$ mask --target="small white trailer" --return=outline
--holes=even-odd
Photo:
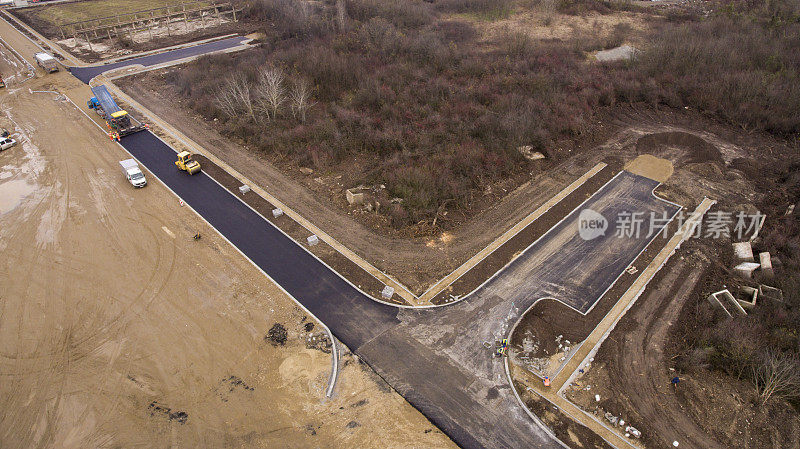
[[[138,188],[146,186],[146,179],[135,160],[133,159],[126,159],[128,160],[118,161],[126,178],[133,186]]]
[[[55,72],[59,71],[58,63],[56,59],[48,53],[43,52],[35,53],[34,57],[38,65],[44,70],[49,73]]]

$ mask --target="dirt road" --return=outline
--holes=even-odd
[[[69,103],[52,94],[29,94],[27,89],[12,89],[2,94],[3,127],[14,129],[21,144],[0,154],[0,318],[0,406],[4,411],[0,426],[2,447],[309,447],[447,447],[453,444],[421,415],[365,367],[346,356],[334,398],[323,401],[330,365],[330,354],[316,348],[321,330],[283,293],[193,213],[186,208],[151,175],[147,188],[136,190],[117,171],[117,161],[128,157]],[[64,88],[71,82],[68,74],[32,80],[23,86],[45,91],[53,82]],[[289,331],[285,345],[273,346],[264,338],[277,322]],[[190,238],[197,231],[203,236],[198,242]]]
[[[599,405],[616,416],[624,410],[626,418],[632,425],[647,429],[644,436],[647,447],[666,447],[676,440],[683,446],[694,448],[719,448],[724,447],[698,426],[692,416],[683,408],[670,385],[670,377],[663,351],[669,330],[703,273],[702,263],[693,256],[687,256],[680,259],[654,283],[623,323],[612,333],[607,346],[602,347],[596,358],[598,366],[608,367],[609,371],[601,375],[617,379],[609,384],[599,381],[596,368],[578,381],[580,385],[592,385],[592,390],[575,389],[569,392],[569,398],[574,399],[586,409],[593,409],[593,395],[598,394],[607,399]],[[632,417],[629,410],[635,411]]]

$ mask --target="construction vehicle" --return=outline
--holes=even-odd
[[[34,54],[34,58],[39,66],[48,73],[58,72],[59,70],[58,63],[56,59],[48,53],[43,52],[39,52]]]
[[[139,122],[134,119],[124,110],[117,104],[104,84],[96,87],[91,88],[94,97],[87,101],[87,105],[90,109],[94,109],[106,122],[109,132],[109,137],[116,140],[124,136],[148,129],[148,125]]]
[[[3,79],[1,75],[0,78],[0,88],[5,88],[6,86],[4,79]]]
[[[126,178],[133,186],[138,188],[146,186],[146,179],[135,160],[133,159],[129,159],[120,161],[118,161]]]
[[[179,170],[183,170],[192,175],[200,171],[201,168],[199,162],[191,158],[193,154],[187,151],[184,151],[177,154],[178,159],[175,163]]]

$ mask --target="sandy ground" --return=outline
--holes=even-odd
[[[29,94],[26,89],[1,93],[3,116],[0,125],[16,131],[21,144],[0,154],[0,317],[0,406],[4,411],[0,424],[0,439],[4,448],[49,447],[447,447],[451,442],[369,370],[346,355],[334,398],[323,399],[331,364],[330,354],[306,344],[309,333],[319,337],[320,331],[290,299],[152,177],[144,189],[136,190],[118,173],[117,161],[127,156],[69,103],[50,94]],[[289,329],[285,346],[273,346],[263,338],[276,322]],[[45,89],[52,80],[71,85],[67,73],[28,82],[25,87]],[[199,242],[190,237],[197,231],[203,236]]]

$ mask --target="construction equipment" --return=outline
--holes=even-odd
[[[104,84],[91,89],[94,96],[87,103],[88,108],[95,110],[106,122],[109,132],[109,137],[116,140],[124,136],[148,129],[148,125],[139,122],[134,119],[124,110],[117,104]]]
[[[6,86],[4,79],[3,79],[1,75],[0,78],[0,88],[5,88]]]
[[[59,71],[58,63],[56,59],[48,53],[42,52],[34,53],[34,57],[38,65],[44,70],[49,73],[55,72]]]
[[[177,154],[178,159],[175,163],[179,170],[183,170],[192,175],[200,171],[201,168],[199,162],[193,159],[191,153],[187,151],[184,151]]]

